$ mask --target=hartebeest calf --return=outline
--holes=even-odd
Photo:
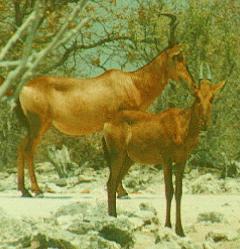
[[[153,114],[137,111],[123,111],[117,114],[115,118],[110,122],[104,125],[104,136],[106,144],[105,148],[107,151],[108,158],[107,159],[110,165],[110,176],[107,184],[108,198],[108,211],[110,216],[116,216],[116,190],[118,185],[134,161],[147,164],[157,164],[161,163],[163,166],[165,186],[165,192],[167,204],[166,207],[166,226],[171,227],[170,213],[172,197],[174,192],[172,180],[172,167],[175,163],[176,173],[175,193],[176,203],[176,233],[181,236],[185,236],[181,222],[181,211],[182,181],[185,164],[187,159],[192,151],[198,143],[200,131],[205,128],[210,117],[212,101],[217,91],[224,86],[225,82],[221,82],[217,84],[213,84],[208,80],[201,80],[198,87],[193,87],[193,92],[195,100],[191,107],[186,109],[171,108],[157,114]]]

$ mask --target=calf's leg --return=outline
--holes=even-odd
[[[106,142],[103,136],[102,138],[102,144],[104,155],[104,157],[107,162],[109,168],[111,167],[110,156],[108,152]],[[128,194],[124,187],[123,186],[122,181],[120,181],[117,188],[118,198],[123,198],[127,196],[128,196]]]
[[[109,179],[107,183],[108,201],[108,212],[110,216],[117,216],[116,207],[116,194],[117,188],[121,180],[121,172],[123,165],[123,155],[119,153],[119,154],[112,157],[111,162],[110,172]]]
[[[165,191],[166,205],[166,213],[165,226],[170,228],[172,227],[171,222],[171,204],[173,196],[174,191],[173,187],[172,178],[172,165],[170,164],[164,164],[163,168],[164,172]]]
[[[127,156],[129,155],[126,155],[123,165],[120,176],[120,185],[119,183],[117,191],[118,195],[117,197],[120,199],[123,199],[127,197],[128,197],[128,195],[127,191],[123,188],[122,183],[122,181],[126,174],[127,174],[129,169],[134,162]]]
[[[176,208],[176,225],[175,229],[177,234],[182,237],[186,236],[185,235],[182,227],[181,216],[181,207],[182,189],[182,181],[184,170],[184,165],[177,165],[176,168],[176,174],[175,190]]]

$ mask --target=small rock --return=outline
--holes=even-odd
[[[33,237],[31,241],[31,249],[46,249],[50,248],[67,249],[65,248],[72,249],[78,249],[69,242],[62,239],[51,238],[47,236],[44,234],[39,233]]]
[[[82,189],[80,193],[84,194],[88,194],[92,192],[88,189],[83,189],[83,191]]]
[[[62,187],[68,186],[67,185],[67,183],[66,179],[62,178],[55,180],[54,182],[57,186]]]
[[[74,233],[80,235],[84,235],[88,233],[90,231],[95,229],[94,224],[91,223],[86,221],[76,221],[72,223],[67,229],[69,232]]]
[[[57,186],[55,183],[51,182],[44,185],[46,186],[44,188],[46,192],[53,193],[58,193],[62,192],[62,187]]]
[[[7,168],[6,171],[7,174],[16,174],[17,172],[17,168],[15,167],[11,168]]]
[[[99,236],[97,232],[91,231],[91,233],[90,231],[86,237],[85,236],[83,241],[82,239],[79,248],[84,249],[123,249],[123,247],[122,247],[118,244],[116,242],[107,240],[100,236]]]
[[[95,181],[96,180],[92,178],[88,178],[84,176],[79,175],[81,176],[78,176],[78,183],[86,183]]]
[[[116,227],[115,224],[110,224],[103,226],[103,228],[99,231],[99,235],[108,240],[113,241],[121,245],[121,248],[130,248],[133,246],[134,242],[133,237],[130,231]]]
[[[222,213],[216,212],[208,212],[204,213],[201,213],[199,214],[197,219],[199,222],[203,222],[218,223],[222,222],[224,218],[224,215]]]
[[[218,179],[214,176],[212,174],[208,173],[200,176],[196,179],[191,181],[189,181],[189,184],[187,192],[192,194],[207,193],[211,193],[213,194],[222,192],[222,189],[223,181]]]
[[[156,210],[153,206],[148,203],[140,203],[139,206],[140,210],[145,211],[150,211],[155,215],[157,215],[157,211]]]
[[[36,171],[39,173],[48,173],[54,171],[54,166],[49,162],[44,162],[42,163],[38,163],[36,167]]]
[[[74,186],[75,186],[82,183],[87,183],[95,181],[95,179],[93,178],[89,178],[85,176],[81,175],[80,176],[76,176],[72,177],[69,179],[68,180],[69,185]]]
[[[223,233],[224,232],[219,232],[209,231],[211,232],[207,233],[206,238],[205,236],[206,240],[211,240],[215,242],[227,241],[228,239],[228,235]]]
[[[56,193],[56,191],[48,186],[45,186],[44,191],[44,192],[49,193]]]
[[[196,249],[202,249],[202,247],[201,247],[188,238],[182,238],[176,235],[174,231],[171,229],[167,228],[164,228],[160,229],[156,237],[155,241],[156,245],[153,249]]]
[[[213,243],[209,241],[205,241],[204,243],[203,241],[203,249],[215,249],[215,247]]]

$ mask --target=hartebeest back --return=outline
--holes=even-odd
[[[184,236],[181,220],[181,211],[182,181],[183,174],[186,161],[193,149],[198,144],[199,134],[201,130],[206,126],[209,120],[211,111],[212,101],[217,91],[222,88],[225,82],[212,85],[209,80],[201,80],[198,88],[193,86],[193,92],[195,100],[191,108],[183,109],[171,108],[158,114],[153,114],[137,111],[123,111],[118,113],[112,121],[104,125],[104,136],[106,144],[105,148],[107,151],[108,158],[107,159],[110,165],[110,175],[107,185],[109,214],[113,216],[117,216],[116,209],[116,190],[118,185],[134,161],[147,164],[157,164],[161,163],[163,165],[165,185],[165,191],[167,203],[166,218],[166,226],[171,228],[170,211],[173,194],[172,173],[172,164],[175,163],[176,171],[176,185],[175,189],[176,205],[176,233],[181,236]]]

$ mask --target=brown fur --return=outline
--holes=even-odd
[[[179,45],[175,45],[174,47],[166,49],[151,62],[138,70],[133,72],[123,72],[119,70],[110,70],[97,77],[88,79],[81,79],[54,77],[47,76],[35,78],[26,84],[23,88],[19,98],[22,109],[29,122],[29,132],[23,143],[19,146],[18,161],[18,188],[25,195],[29,195],[24,186],[24,162],[28,163],[32,186],[32,191],[38,194],[41,192],[37,182],[33,167],[33,156],[35,149],[41,138],[51,125],[66,134],[74,136],[86,135],[95,132],[101,131],[105,122],[109,121],[116,112],[123,110],[145,110],[162,91],[170,79],[175,80],[183,79],[187,82],[189,86],[193,86],[193,80],[188,70]],[[39,126],[38,130],[33,132],[35,126]],[[120,189],[126,194],[121,185]]]
[[[104,125],[104,136],[109,157],[110,165],[110,176],[107,184],[108,192],[108,200],[109,214],[113,216],[117,216],[116,209],[116,188],[130,167],[131,163],[125,164],[126,160],[134,162],[135,161],[147,164],[157,164],[161,163],[163,165],[167,203],[166,220],[166,226],[171,227],[170,214],[171,202],[173,195],[172,172],[172,164],[175,163],[176,169],[176,185],[175,189],[176,205],[176,233],[181,236],[184,236],[181,220],[181,213],[180,206],[182,191],[182,181],[183,173],[186,161],[192,151],[198,143],[199,135],[200,131],[206,126],[209,120],[211,111],[211,102],[217,90],[223,87],[225,82],[213,85],[207,80],[201,80],[199,88],[194,89],[195,100],[191,108],[185,109],[172,108],[157,114],[153,114],[137,111],[124,111],[117,114],[114,120]]]

